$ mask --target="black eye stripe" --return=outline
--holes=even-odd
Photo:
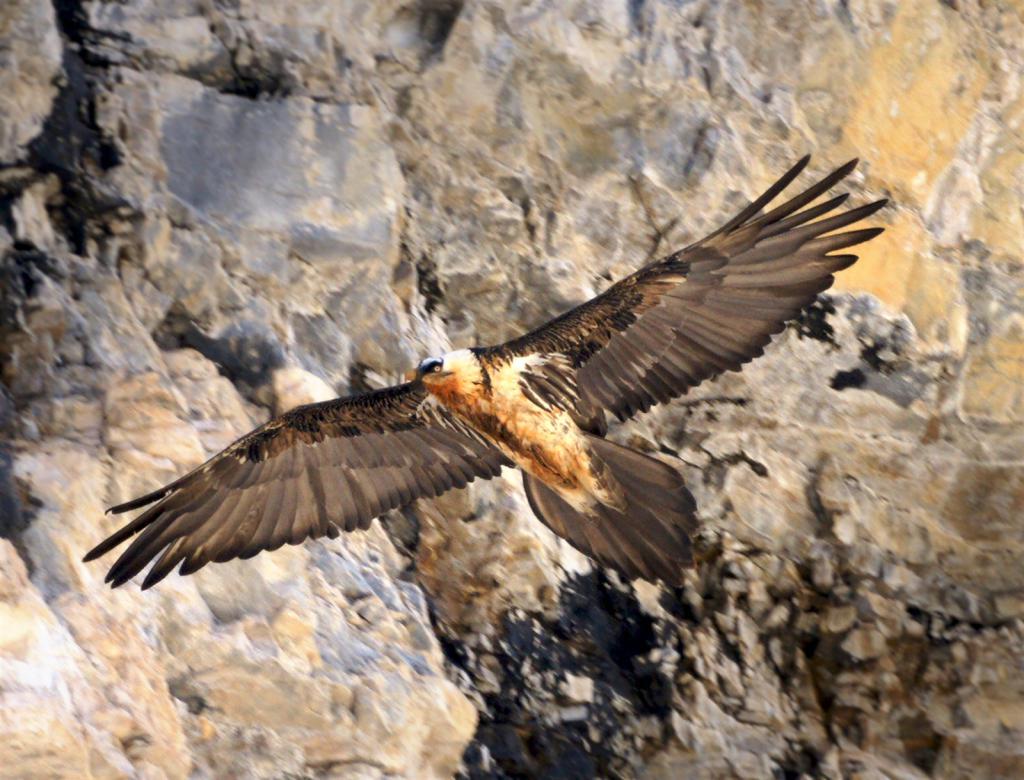
[[[436,358],[425,358],[419,365],[418,370],[421,375],[426,373],[440,371],[443,365],[443,360]]]

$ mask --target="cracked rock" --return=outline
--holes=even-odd
[[[1021,122],[1024,22],[1011,4],[919,0],[786,6],[605,0],[527,5],[499,0],[213,2],[134,0],[53,3],[12,0],[0,10],[0,727],[0,757],[12,777],[700,777],[1007,777],[1024,775],[1024,534],[1024,380],[1021,373],[1024,230]],[[117,523],[103,508],[166,483],[289,406],[391,383],[426,354],[504,340],[587,298],[647,260],[712,230],[807,149],[815,173],[860,154],[850,202],[891,197],[878,219],[889,229],[742,373],[728,373],[610,433],[676,464],[699,502],[701,562],[679,588],[621,581],[558,539],[532,516],[515,473],[392,513],[369,530],[210,567],[147,592],[103,587],[104,561],[83,565],[80,556]]]

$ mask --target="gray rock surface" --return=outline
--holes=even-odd
[[[62,50],[53,8],[49,3],[30,0],[9,0],[0,11],[0,87],[0,164],[14,163],[23,159],[25,148],[42,129],[57,94]]]
[[[821,777],[1010,777],[1024,774],[1024,17],[1011,4],[925,1],[785,4],[594,0],[567,3],[431,0],[339,3],[124,0],[14,2],[0,9],[0,760],[9,777]],[[104,589],[102,564],[81,565],[81,554],[119,522],[102,508],[176,477],[272,413],[335,394],[392,382],[422,354],[505,338],[591,295],[650,256],[711,229],[807,150],[817,173],[856,154],[865,161],[852,183],[857,199],[891,196],[886,233],[759,361],[613,433],[678,464],[701,505],[703,562],[675,592],[596,569],[532,518],[514,474],[389,516],[369,531],[170,578],[152,592]]]

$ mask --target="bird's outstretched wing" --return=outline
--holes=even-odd
[[[373,519],[388,510],[465,485],[474,479],[495,477],[507,462],[503,455],[429,399],[420,385],[408,384],[296,408],[260,426],[188,474],[158,490],[107,510],[116,514],[150,505],[143,513],[90,551],[84,560],[95,559],[134,536],[133,541],[112,566],[105,579],[114,587],[125,583],[156,558],[141,587],[148,588],[163,579],[180,562],[180,574],[190,574],[209,562],[252,557],[261,551],[368,526]]]
[[[577,367],[579,392],[586,403],[614,413],[621,421],[680,395],[707,379],[736,368],[761,354],[773,335],[834,282],[833,274],[857,261],[857,255],[839,252],[877,236],[881,227],[836,232],[878,211],[887,202],[883,200],[834,214],[848,198],[845,193],[816,205],[809,205],[852,171],[858,160],[851,161],[798,195],[768,211],[763,210],[795,179],[810,159],[805,157],[725,225],[700,241],[648,265],[611,286],[608,290],[527,334],[485,351],[492,360],[541,353],[562,353]]]

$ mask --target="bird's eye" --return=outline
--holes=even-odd
[[[440,372],[442,368],[442,364],[440,363],[435,363],[431,369],[434,373]]]

